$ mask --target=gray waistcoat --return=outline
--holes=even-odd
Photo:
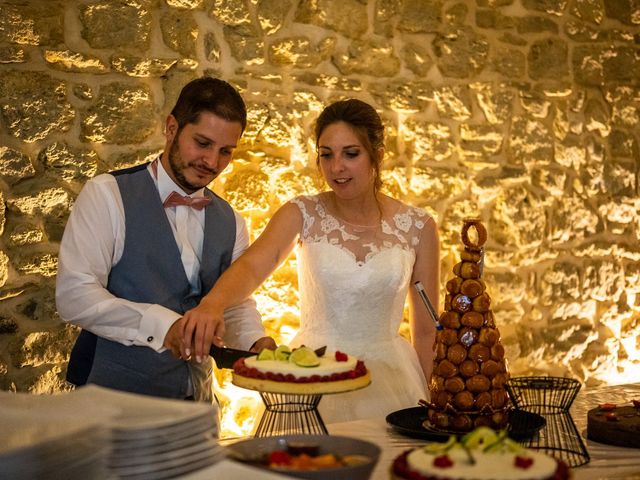
[[[123,201],[125,216],[125,239],[122,257],[110,272],[107,289],[116,296],[136,302],[159,304],[180,313],[196,306],[204,293],[208,292],[221,274],[230,265],[236,232],[234,214],[228,203],[206,189],[204,194],[213,199],[205,208],[205,224],[202,261],[199,274],[201,289],[194,289],[190,286],[182,264],[180,254],[156,187],[145,165],[114,173]],[[187,392],[189,374],[194,382],[194,396],[199,400],[211,400],[211,361],[200,365],[177,360],[168,350],[160,354],[150,348],[141,346],[127,346],[98,336],[93,365],[87,382],[125,391],[172,398],[184,398]]]

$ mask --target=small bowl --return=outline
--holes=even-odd
[[[381,452],[380,447],[370,442],[348,437],[328,435],[286,435],[255,438],[244,440],[226,446],[228,458],[237,461],[275,473],[296,478],[319,480],[329,479],[336,480],[365,480],[369,479],[378,460]],[[290,470],[271,468],[258,460],[265,458],[273,451],[286,449],[289,444],[304,444],[318,447],[318,454],[333,454],[340,457],[348,455],[362,455],[369,458],[367,462],[356,465],[336,468],[327,468],[315,470]]]
[[[530,376],[526,377],[513,377],[506,383],[505,387],[512,401],[516,408],[535,412],[541,414],[549,414],[563,412],[568,412],[571,405],[575,399],[581,387],[580,382],[574,379],[565,377],[537,376]]]

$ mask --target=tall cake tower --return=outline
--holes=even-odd
[[[508,420],[509,401],[504,385],[508,379],[504,351],[491,309],[491,301],[482,279],[484,247],[487,237],[486,229],[478,219],[465,219],[461,235],[464,248],[461,254],[461,261],[453,267],[454,277],[447,282],[444,310],[440,317],[441,329],[437,332],[435,364],[430,383],[431,399],[428,419],[435,428],[465,432],[479,426],[488,426],[496,429],[505,428]]]

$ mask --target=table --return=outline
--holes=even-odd
[[[640,450],[604,445],[586,439],[587,411],[602,403],[622,403],[629,402],[633,399],[640,399],[640,384],[627,384],[629,385],[607,386],[582,389],[571,407],[571,414],[578,430],[581,434],[591,458],[590,463],[572,470],[574,480],[640,480]],[[399,434],[386,424],[385,419],[368,419],[326,425],[330,434],[355,437],[378,444],[383,452],[370,480],[388,480],[390,466],[394,458],[406,449],[426,444],[426,440],[414,439]]]

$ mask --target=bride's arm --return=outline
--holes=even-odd
[[[410,318],[410,328],[412,343],[418,355],[421,366],[428,383],[433,369],[435,337],[436,331],[434,322],[413,286],[413,282],[420,281],[423,285],[428,296],[436,311],[439,312],[440,253],[439,238],[435,221],[431,217],[424,226],[417,249],[409,296]]]
[[[295,246],[297,237],[302,227],[302,216],[298,207],[292,203],[286,203],[273,216],[265,229],[258,238],[223,274],[216,282],[214,286],[197,307],[186,312],[176,327],[182,329],[183,345],[193,345],[193,353],[197,359],[205,358],[215,337],[224,337],[224,310],[243,301],[285,260]]]

